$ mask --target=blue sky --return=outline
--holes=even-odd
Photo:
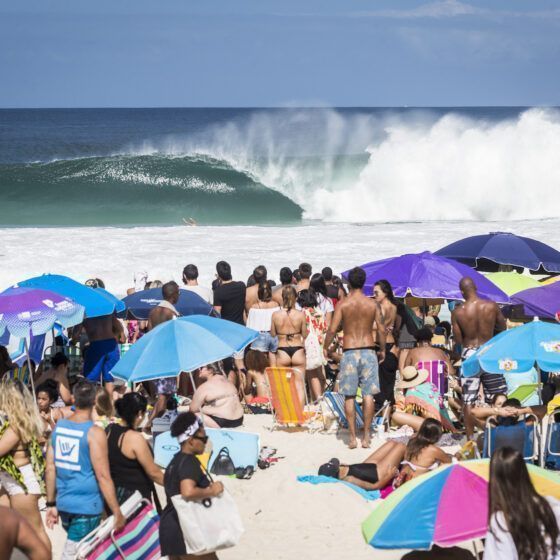
[[[417,1],[413,0],[198,0],[98,0],[87,2],[76,0],[20,0],[0,4],[0,107],[215,106],[381,106],[560,105],[560,3],[556,0]]]

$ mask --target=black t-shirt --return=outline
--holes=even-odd
[[[175,555],[183,555],[187,553],[177,514],[170,497],[180,494],[180,485],[182,480],[186,479],[190,479],[196,482],[197,487],[205,488],[210,485],[210,480],[204,472],[198,459],[193,455],[178,452],[173,458],[167,468],[164,477],[164,487],[166,494],[168,503],[161,516],[160,523],[160,541],[161,551],[163,556]]]
[[[246,288],[245,284],[240,281],[234,281],[221,285],[214,289],[214,306],[221,307],[221,318],[243,325],[244,324],[243,315],[245,306]]]

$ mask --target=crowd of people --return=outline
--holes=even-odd
[[[443,434],[462,434],[475,441],[489,419],[516,421],[525,414],[544,415],[547,404],[528,408],[509,398],[505,376],[486,373],[468,379],[460,377],[460,363],[507,325],[498,305],[479,297],[474,282],[466,276],[459,285],[465,301],[454,302],[449,322],[440,318],[441,306],[424,306],[395,298],[390,282],[379,280],[370,294],[365,293],[366,273],[359,267],[351,269],[343,282],[328,266],[316,274],[309,263],[279,270],[279,285],[270,279],[265,265],[256,267],[247,282],[234,280],[229,263],[220,260],[212,287],[198,285],[198,268],[192,263],[183,269],[183,286],[209,303],[222,318],[258,331],[258,336],[246,349],[219,363],[209,364],[192,373],[127,387],[114,380],[110,372],[120,358],[119,344],[133,343],[160,324],[180,317],[177,305],[181,289],[176,282],[149,282],[145,288],[161,288],[162,300],[145,321],[118,319],[115,314],[88,319],[68,332],[67,343],[82,347],[83,374],[77,379],[70,375],[68,358],[62,347],[33,370],[35,395],[11,374],[15,368],[5,347],[0,347],[0,501],[3,520],[0,541],[17,545],[34,559],[48,558],[52,547],[40,513],[40,499],[46,497],[46,527],[61,523],[67,535],[62,559],[75,558],[78,543],[112,513],[118,530],[127,523],[120,506],[137,490],[160,511],[160,542],[162,553],[173,559],[188,557],[172,496],[197,501],[221,495],[224,485],[211,480],[197,459],[208,441],[204,428],[237,428],[252,405],[269,406],[265,369],[270,366],[290,368],[297,377],[297,393],[302,405],[320,406],[325,389],[343,394],[349,448],[370,448],[375,415],[386,426],[407,426],[408,442],[388,439],[361,463],[345,464],[334,458],[319,467],[319,474],[350,482],[366,490],[392,490],[446,463],[466,458],[464,450],[450,455],[440,446]],[[560,503],[542,498],[533,490],[520,448],[502,446],[491,458],[489,531],[486,558],[555,558],[557,550]],[[181,448],[164,472],[155,463],[148,436],[162,414],[172,419],[171,431]],[[363,433],[357,431],[357,400],[363,409]],[[161,508],[155,485],[163,486],[167,503]],[[521,503],[512,501],[513,484],[519,484]],[[187,402],[188,412],[177,412],[178,405]],[[103,287],[102,280],[94,279],[88,285]],[[530,531],[521,521],[531,515]]]

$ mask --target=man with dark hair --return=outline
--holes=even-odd
[[[296,286],[296,291],[299,292],[305,289],[309,289],[310,285],[310,279],[312,275],[312,266],[308,263],[301,263],[298,268],[299,272],[299,279]]]
[[[183,268],[183,279],[184,289],[195,293],[212,306],[213,298],[212,291],[208,288],[204,286],[199,286],[198,281],[199,271],[195,264],[189,264]]]
[[[154,308],[150,312],[148,319],[148,330],[151,330],[158,325],[164,322],[174,319],[180,315],[174,304],[178,302],[180,293],[178,283],[171,281],[163,285],[162,290],[162,294],[163,300]]]
[[[280,269],[279,277],[280,281],[280,285],[275,287],[273,290],[273,300],[278,303],[281,308],[283,304],[282,293],[284,287],[288,286],[293,284],[294,279],[292,271],[289,267],[284,267]]]
[[[267,268],[263,265],[258,265],[254,270],[252,275],[254,280],[254,284],[246,289],[245,304],[245,309],[247,315],[249,310],[258,300],[258,292],[259,286],[263,283],[267,281]]]
[[[345,293],[341,286],[335,284],[334,281],[333,270],[329,267],[324,267],[321,273],[325,281],[326,286],[327,290],[327,296],[332,300],[334,307],[341,300],[345,297]]]
[[[100,524],[105,502],[115,517],[115,527],[117,531],[123,528],[126,522],[118,504],[114,484],[110,475],[107,440],[104,430],[93,423],[92,414],[96,396],[96,387],[86,381],[80,381],[74,386],[73,395],[75,411],[68,419],[59,419],[53,432],[48,446],[46,474],[47,500],[46,524],[51,530],[58,521],[59,515],[67,535],[67,539],[61,559],[66,560],[72,559],[76,556],[78,542],[82,539]]]
[[[465,300],[465,303],[454,308],[451,316],[455,350],[460,353],[464,361],[471,355],[483,344],[492,338],[496,331],[500,332],[506,329],[506,322],[499,307],[495,302],[482,299],[478,296],[476,285],[470,277],[463,277],[459,286]],[[481,384],[483,388],[485,399],[487,403],[491,402],[493,395],[500,393],[507,393],[507,385],[503,375],[481,372],[478,376],[462,379],[465,425],[467,438],[471,439],[474,431],[474,420],[471,413],[471,409],[477,401]]]
[[[378,359],[374,350],[373,324],[377,323],[380,348],[379,357],[381,363],[385,358],[385,334],[384,321],[377,303],[364,295],[363,288],[366,278],[366,273],[362,268],[356,267],[349,272],[350,293],[336,308],[324,342],[324,354],[328,356],[328,349],[342,323],[344,331],[343,356],[340,364],[339,383],[340,391],[345,397],[345,410],[348,421],[350,434],[349,448],[357,447],[355,416],[355,400],[358,388],[361,388],[364,408],[364,434],[361,447],[370,447],[370,432],[375,408],[373,396],[379,391]]]

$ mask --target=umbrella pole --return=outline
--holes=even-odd
[[[33,375],[32,364],[30,357],[29,346],[27,341],[27,337],[25,337],[24,340],[24,344],[29,372],[30,383],[33,396],[35,396],[35,391]],[[31,337],[31,330],[30,328],[29,336]]]
[[[472,542],[473,549],[476,560],[477,559],[479,558],[478,548],[476,544],[476,540],[473,539]]]

